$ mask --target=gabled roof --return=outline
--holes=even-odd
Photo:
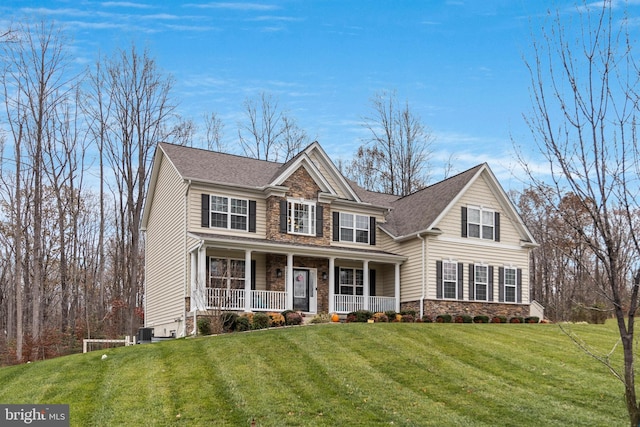
[[[439,182],[399,199],[392,204],[392,211],[387,217],[387,222],[381,225],[382,229],[396,239],[415,237],[418,233],[433,232],[440,232],[437,228],[440,220],[452,209],[455,204],[473,184],[477,180],[483,175],[486,179],[488,184],[496,196],[498,202],[506,213],[513,219],[513,223],[521,236],[521,240],[535,246],[535,240],[525,225],[517,211],[487,164],[483,163],[454,176]]]
[[[450,206],[452,202],[473,179],[484,165],[479,165],[464,172],[434,184],[397,200],[392,204],[393,210],[387,217],[386,222],[381,227],[391,235],[397,237],[402,237],[430,230],[439,216]]]

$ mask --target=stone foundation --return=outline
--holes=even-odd
[[[495,316],[516,317],[526,317],[530,316],[530,306],[519,304],[507,304],[464,301],[424,300],[424,314],[429,315],[434,317],[441,314],[460,315],[468,315],[472,316],[481,315],[485,315],[491,317]],[[401,302],[401,310],[412,310],[419,314],[420,310],[420,301]]]

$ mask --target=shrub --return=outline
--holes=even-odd
[[[455,318],[455,323],[472,323],[472,317],[468,315],[464,314],[465,315],[457,315]]]
[[[366,323],[368,320],[372,318],[373,314],[371,311],[365,310],[357,310],[357,311],[349,313],[347,316],[347,322],[362,322]]]
[[[211,323],[209,317],[200,317],[197,319],[197,323],[198,333],[201,335],[210,335],[211,333]]]
[[[525,323],[539,323],[540,320],[539,317],[533,316],[528,316],[530,317],[526,317],[524,320]]]
[[[393,322],[396,318],[396,312],[393,310],[388,310],[383,313],[387,316],[387,317],[390,322]]]
[[[302,324],[303,320],[302,316],[301,314],[294,311],[289,311],[286,315],[286,325],[298,325]]]
[[[331,320],[331,316],[327,313],[318,313],[311,319],[310,323],[314,324],[329,323]]]
[[[514,316],[509,319],[509,323],[513,323],[518,324],[524,323],[524,319],[523,318],[518,316]]]
[[[380,312],[376,312],[375,314],[374,312],[373,318],[374,322],[388,322],[389,320],[389,319],[385,313]]]
[[[235,325],[235,329],[236,331],[241,332],[246,331],[250,329],[250,321],[249,317],[245,316],[241,316],[236,319]]]
[[[236,325],[238,314],[231,312],[225,312],[220,315],[220,318],[222,326],[222,332],[230,332],[236,330]]]
[[[416,311],[414,310],[401,310],[400,314],[404,316],[405,315],[410,315],[414,317],[414,319],[416,315]]]
[[[285,324],[288,325],[289,325],[286,320],[289,313],[295,313],[295,311],[291,310],[285,310],[281,312],[281,314],[284,318],[285,320]]]
[[[448,314],[441,314],[436,316],[436,322],[439,323],[451,323],[452,319],[452,316]]]
[[[473,322],[476,323],[489,323],[489,317],[485,315],[478,315],[473,318]]]
[[[422,320],[422,322],[427,323],[431,323],[433,322],[433,318],[429,315],[423,315]]]
[[[251,328],[255,330],[268,328],[269,326],[269,316],[265,313],[259,312],[254,314],[252,323]]]
[[[495,316],[491,318],[491,323],[507,323],[507,318],[504,316]]]
[[[285,325],[285,319],[283,315],[282,317],[282,314],[275,312],[269,312],[267,314],[269,318],[269,326],[274,327],[280,327]]]
[[[401,322],[406,323],[413,323],[415,320],[415,316],[411,314],[402,314],[401,317]]]

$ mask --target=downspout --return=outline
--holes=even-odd
[[[424,315],[424,300],[426,296],[426,268],[425,264],[426,248],[426,239],[421,236],[419,232],[415,235],[421,240],[422,247],[421,268],[422,269],[421,274],[421,287],[422,293],[421,291],[420,306],[420,319],[422,319]]]
[[[184,252],[183,275],[184,279],[183,294],[183,298],[182,302],[183,306],[183,313],[182,318],[183,320],[182,329],[180,332],[180,336],[186,336],[186,322],[187,316],[186,303],[185,305],[187,291],[189,280],[187,272],[188,270],[188,264],[190,256],[187,250],[188,214],[188,195],[190,190],[191,184],[191,180],[188,180],[186,189],[184,197],[184,233],[183,237],[184,241]],[[195,324],[195,318],[194,320],[194,326]]]

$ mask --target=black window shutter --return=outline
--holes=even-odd
[[[256,290],[256,260],[251,260],[251,290]]]
[[[469,264],[469,300],[475,300],[475,275],[474,264]]]
[[[201,197],[201,226],[204,228],[209,228],[210,215],[209,212],[210,206],[209,195],[207,194],[202,194]]]
[[[318,205],[317,207],[316,205],[316,236],[319,237],[323,237],[323,206]]]
[[[369,292],[370,296],[376,296],[376,270],[370,269],[369,272]]]
[[[340,217],[340,213],[335,211],[332,213],[333,221],[332,227],[333,231],[333,235],[332,240],[335,241],[339,241],[340,237],[340,223],[339,219]]]
[[[517,269],[517,301],[518,303],[522,303],[522,269]]]
[[[488,269],[488,284],[487,297],[488,301],[493,301],[493,295],[494,275],[494,270],[493,266],[489,266]]]
[[[281,200],[280,203],[280,232],[283,233],[287,233],[287,221],[288,217],[287,212],[288,204],[286,200]]]
[[[496,212],[495,211],[494,220],[494,225],[495,241],[498,242],[500,241],[500,213]]]
[[[437,288],[436,292],[436,296],[439,300],[443,298],[443,284],[442,267],[443,269],[442,261],[436,261],[436,288]]]
[[[461,209],[461,236],[463,237],[467,237],[467,208],[463,206]]]
[[[334,294],[338,295],[339,293],[340,295],[340,268],[336,266],[335,268],[334,266]]]
[[[463,280],[463,272],[464,268],[463,263],[459,263],[457,264],[458,272],[458,298],[459,300],[463,300],[463,285],[464,287]]]
[[[504,267],[499,267],[499,302],[504,302]]]
[[[249,204],[249,230],[247,231],[255,233],[256,231],[256,201],[250,199]]]
[[[372,216],[370,218],[370,232],[369,230],[370,236],[369,234],[370,245],[376,245],[376,217]]]

